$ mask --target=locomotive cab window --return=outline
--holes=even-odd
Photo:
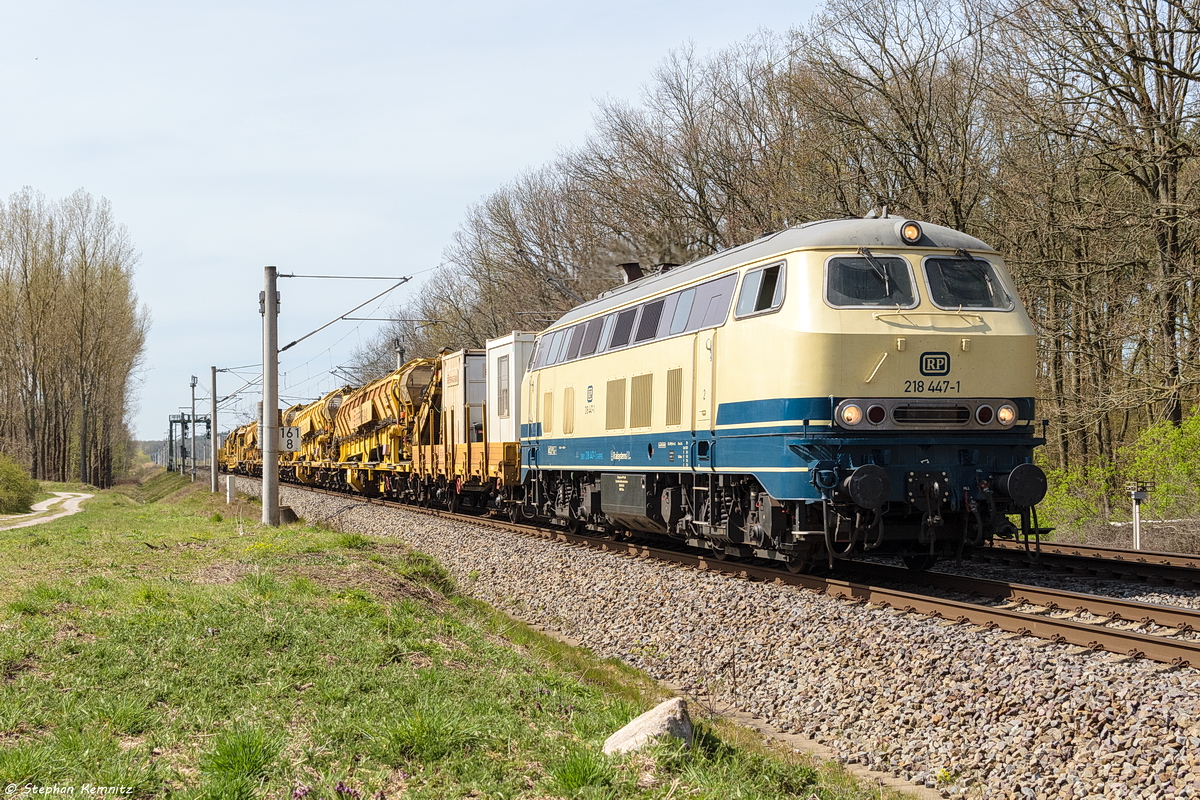
[[[925,259],[924,266],[930,297],[937,307],[949,310],[965,308],[1008,311],[1014,308],[1014,303],[1001,281],[992,264],[986,260],[959,255],[951,257],[933,257]]]
[[[825,281],[825,295],[827,303],[834,307],[892,307],[911,308],[916,306],[917,302],[911,268],[906,259],[892,256],[878,256],[864,252],[863,254],[832,257],[826,262]]]
[[[739,318],[778,310],[782,304],[784,288],[784,263],[779,263],[760,269],[752,270],[743,278],[736,308],[735,316]]]

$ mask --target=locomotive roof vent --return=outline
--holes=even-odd
[[[622,271],[624,278],[626,284],[631,283],[644,277],[644,273],[639,262],[630,262],[617,265]]]

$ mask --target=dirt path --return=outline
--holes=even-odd
[[[94,494],[66,492],[53,492],[58,496],[34,504],[30,513],[23,515],[17,515],[0,520],[0,530],[8,530],[40,524],[59,518],[77,513],[82,510],[83,501],[92,498]],[[54,513],[46,514],[54,506],[61,503],[60,508],[55,509]],[[14,519],[21,520],[11,524],[7,524]]]

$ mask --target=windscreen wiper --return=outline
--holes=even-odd
[[[875,258],[868,248],[864,247],[859,247],[858,254],[864,257],[883,282],[885,289],[885,296],[890,297],[891,293],[890,282],[890,271],[887,265]]]
[[[956,249],[955,255],[957,259],[965,261],[969,263],[971,267],[977,274],[987,285],[990,296],[995,297],[996,294],[991,275],[990,270],[986,270],[977,262],[981,261],[964,249]]]

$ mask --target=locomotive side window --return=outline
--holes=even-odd
[[[723,324],[728,315],[739,276],[734,272],[709,281],[699,286],[678,291],[635,307],[613,312],[539,337],[531,361],[534,370],[624,347]],[[756,298],[761,295],[764,308],[751,313],[775,310],[781,305],[783,293],[783,263],[757,270],[754,274],[755,288],[748,293]]]
[[[735,272],[697,287],[695,299],[689,316],[686,330],[690,331],[722,324],[728,314],[737,277]]]
[[[572,360],[578,357],[584,339],[585,327],[584,323],[571,327],[569,344],[562,360]]]
[[[611,313],[604,318],[604,322],[597,350],[597,352],[601,352],[607,349],[614,326],[617,314]]]
[[[675,292],[665,298],[664,305],[661,312],[658,328],[655,338],[664,338],[670,335],[670,328],[681,293]]]
[[[927,258],[924,263],[927,283],[932,301],[941,309],[971,308],[1008,311],[1014,307],[1014,303],[1002,284],[991,263],[983,259],[956,256],[950,257]]]
[[[562,352],[565,348],[568,338],[568,331],[564,330],[555,332],[546,361],[547,366],[553,365],[562,360]]]
[[[693,287],[685,290],[679,294],[679,299],[675,309],[669,331],[671,335],[677,334],[683,332],[687,326],[687,322],[695,299],[696,290]]]
[[[534,369],[541,368],[552,362],[550,356],[557,333],[552,333],[539,337],[536,349]]]
[[[587,323],[587,328],[584,335],[582,347],[579,354],[581,356],[589,356],[595,353],[597,349],[606,318],[595,318]]]
[[[825,289],[827,302],[834,307],[884,306],[910,308],[917,304],[910,265],[904,258],[867,255],[831,257],[826,263]]]
[[[634,308],[618,313],[616,321],[609,346],[609,349],[615,349],[623,347],[629,343],[638,309]]]
[[[784,287],[784,264],[780,263],[748,272],[743,280],[736,310],[735,316],[741,317],[778,310],[782,304]]]
[[[655,338],[658,330],[660,320],[664,305],[664,300],[658,300],[647,304],[643,308],[637,332],[634,338],[635,343],[643,342]]]

